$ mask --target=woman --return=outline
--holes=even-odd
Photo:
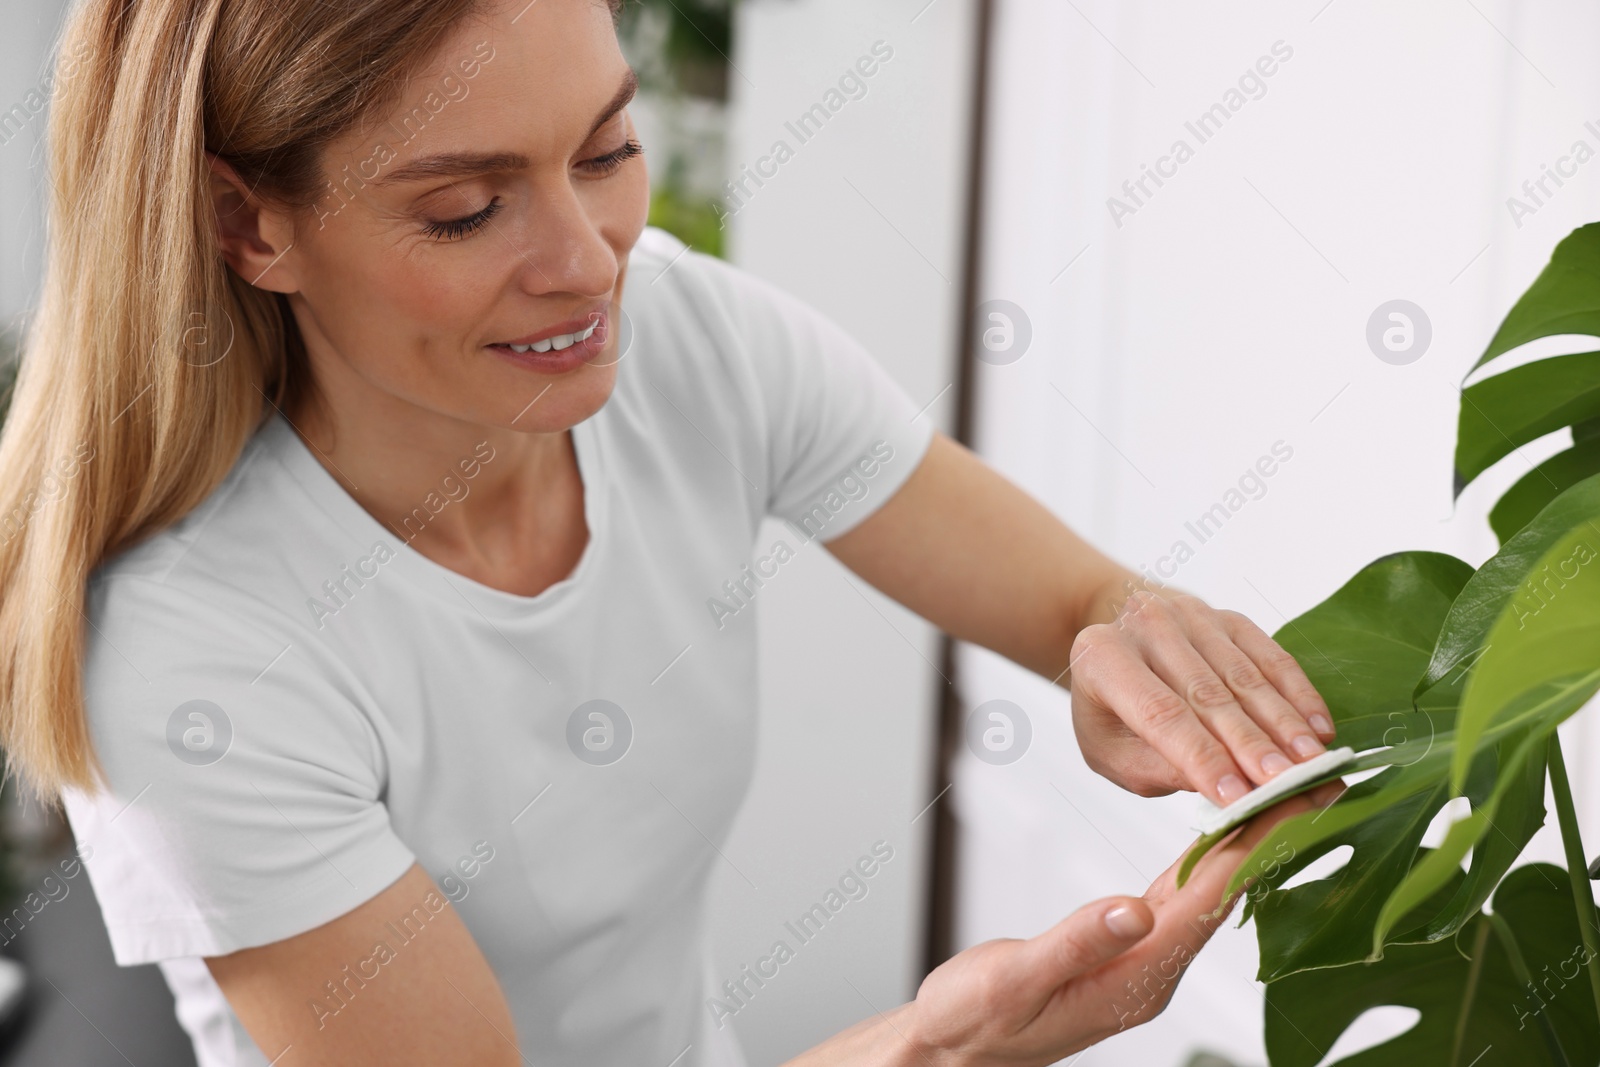
[[[1245,618],[1171,591],[1129,593],[1132,577],[927,423],[852,339],[795,299],[646,225],[647,175],[626,107],[636,83],[616,44],[613,7],[594,0],[86,0],[73,11],[60,52],[77,61],[52,100],[49,274],[0,450],[2,739],[23,781],[64,806],[89,867],[119,964],[160,961],[203,1065],[738,1063],[730,1031],[707,1018],[701,917],[706,879],[750,777],[755,722],[754,613],[734,609],[762,516],[779,515],[879,588],[944,628],[1058,680],[1072,664],[1075,726],[1091,766],[1144,795],[1190,787],[1224,804],[1332,738],[1327,710],[1288,655]],[[1225,881],[1266,826],[1259,821],[1176,892],[1168,874],[1148,895],[1095,902],[1035,939],[979,945],[934,971],[912,1002],[819,1045],[805,1062],[1049,1062],[1160,1009],[1181,966],[1211,931]]]

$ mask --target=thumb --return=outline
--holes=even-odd
[[[1154,915],[1148,903],[1139,898],[1115,897],[1096,901],[1083,907],[1047,931],[1029,940],[1033,975],[1048,992],[1081,975],[1090,972],[1125,952],[1147,935],[1154,928]]]

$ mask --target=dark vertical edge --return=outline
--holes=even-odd
[[[957,307],[955,400],[957,409],[953,437],[969,448],[972,442],[974,357],[970,340],[975,334],[982,254],[983,213],[991,41],[995,0],[975,0],[975,27],[966,196],[960,293]],[[947,635],[941,636],[940,670],[949,683],[941,690],[929,796],[941,798],[932,806],[933,842],[926,913],[923,971],[924,975],[954,954],[954,925],[958,843],[958,828],[948,796],[940,797],[951,781],[951,767],[962,739],[961,708],[954,641]]]

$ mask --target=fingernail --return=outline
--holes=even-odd
[[[1121,905],[1106,913],[1104,920],[1109,930],[1119,938],[1130,940],[1144,936],[1149,929],[1146,919],[1129,906]]]
[[[1287,770],[1293,765],[1288,759],[1279,753],[1273,752],[1262,758],[1261,763],[1262,772],[1269,777],[1275,776],[1283,771]]]
[[[1302,735],[1295,738],[1291,743],[1291,747],[1299,756],[1307,758],[1315,756],[1324,750],[1320,742],[1310,735]]]
[[[1217,790],[1225,805],[1231,803],[1247,794],[1249,790],[1245,782],[1236,775],[1230,774],[1222,778],[1217,785]]]
[[[1330,734],[1334,732],[1331,721],[1325,716],[1319,713],[1311,715],[1308,720],[1311,727],[1320,734]]]

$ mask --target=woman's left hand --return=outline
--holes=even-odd
[[[1083,627],[1071,648],[1072,714],[1081,750],[1092,769],[1127,789],[1144,796],[1164,795],[1179,789],[1196,789],[1220,806],[1229,803],[1293,765],[1321,754],[1334,735],[1330,710],[1294,658],[1242,613],[1214,608],[1192,594],[1158,594],[1143,589],[1130,595],[1113,621]]]

